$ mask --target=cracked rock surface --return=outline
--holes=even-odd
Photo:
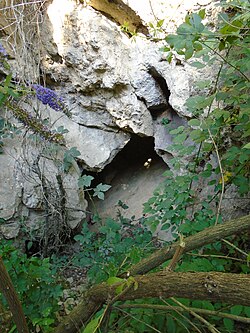
[[[185,106],[186,99],[194,94],[194,81],[201,75],[198,71],[182,61],[174,61],[170,64],[165,60],[164,55],[160,50],[162,43],[149,40],[146,36],[148,32],[146,26],[155,16],[166,17],[165,23],[173,33],[177,21],[189,10],[201,8],[203,1],[193,1],[191,8],[185,8],[183,0],[173,7],[172,1],[166,1],[163,6],[160,0],[154,1],[155,12],[147,5],[140,6],[143,1],[122,0],[110,1],[87,1],[87,6],[83,1],[63,0],[53,0],[47,4],[42,17],[42,23],[39,29],[39,35],[31,34],[31,45],[39,45],[39,50],[22,45],[16,45],[11,49],[8,43],[13,33],[8,25],[8,15],[2,21],[6,27],[6,38],[3,42],[13,59],[11,63],[17,76],[26,78],[29,82],[37,82],[41,72],[46,85],[58,92],[63,98],[72,115],[71,119],[59,112],[55,112],[37,103],[36,107],[44,118],[48,117],[56,128],[62,126],[69,131],[65,134],[66,148],[75,147],[81,154],[78,158],[79,165],[86,171],[102,172],[131,141],[134,137],[150,139],[151,155],[156,152],[159,156],[155,155],[152,167],[148,169],[143,168],[144,159],[135,168],[127,165],[127,170],[122,169],[121,176],[113,185],[116,190],[112,194],[118,201],[120,195],[134,206],[133,211],[139,216],[142,212],[142,201],[146,201],[152,194],[152,190],[161,180],[161,174],[167,166],[170,155],[167,148],[171,140],[162,124],[163,117],[173,120],[176,125],[186,123],[186,119],[190,116]],[[9,224],[16,223],[15,217],[22,212],[31,224],[44,213],[41,203],[43,192],[31,180],[32,171],[28,164],[20,169],[16,168],[17,161],[23,158],[22,139],[15,142],[15,154],[8,153],[14,141],[6,142],[5,154],[0,155],[0,163],[6,167],[0,172],[1,192],[1,204],[0,217],[5,218]],[[73,229],[85,216],[86,202],[82,202],[81,210],[72,212],[79,200],[77,182],[78,174],[73,171],[70,179],[65,179],[68,197],[73,198],[70,202],[69,218]],[[125,18],[121,15],[127,15],[130,27],[138,32],[138,36],[132,39],[130,34],[122,32],[120,26]],[[2,233],[7,237],[18,233],[18,228],[1,229]],[[126,184],[125,179],[135,179],[129,183],[129,192],[119,185]],[[147,152],[146,144],[142,143],[138,150]],[[110,205],[105,211],[110,211],[116,202],[110,200]],[[136,160],[139,154],[132,150],[132,160]],[[134,197],[140,187],[145,192]],[[31,22],[24,22],[24,28],[29,29]],[[127,9],[117,11],[117,5]],[[46,166],[48,179],[51,170]],[[54,179],[55,187],[59,188],[56,179]],[[24,46],[26,54],[20,52]],[[22,183],[16,183],[21,176]],[[211,75],[203,72],[203,77]]]

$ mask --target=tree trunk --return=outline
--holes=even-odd
[[[29,333],[25,317],[23,311],[22,306],[20,302],[17,294],[14,288],[13,284],[7,271],[5,267],[1,255],[0,257],[0,291],[5,297],[8,303],[11,313],[12,311],[14,321],[16,325],[18,333]]]

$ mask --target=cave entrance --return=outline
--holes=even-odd
[[[154,138],[150,137],[140,137],[132,134],[131,140],[128,143],[116,156],[110,164],[105,167],[103,171],[95,175],[95,184],[99,183],[108,184],[112,186],[110,190],[106,192],[104,201],[99,200],[95,200],[94,203],[95,208],[101,217],[115,217],[118,209],[117,205],[119,200],[126,204],[130,208],[124,211],[124,216],[129,217],[134,216],[139,219],[143,213],[143,204],[152,196],[155,189],[164,179],[162,175],[167,168],[167,165],[163,162],[162,158],[157,155],[154,149]]]

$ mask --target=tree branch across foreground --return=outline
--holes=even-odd
[[[208,300],[218,302],[224,302],[232,304],[250,305],[250,276],[242,274],[220,273],[214,272],[178,273],[167,271],[168,270],[141,276],[137,274],[144,274],[157,267],[167,260],[172,258],[179,245],[179,241],[170,246],[157,251],[153,254],[136,265],[132,266],[130,272],[123,276],[133,275],[138,287],[128,289],[127,293],[121,295],[120,300],[133,300],[142,298],[161,297],[179,297],[193,299]],[[77,333],[101,307],[111,299],[117,296],[115,291],[118,285],[109,286],[106,282],[93,287],[84,294],[81,303],[67,316],[64,319],[54,331],[54,333]],[[250,215],[208,228],[192,236],[186,238],[184,252],[190,251],[220,240],[231,235],[240,233],[250,229]]]
[[[248,215],[243,217],[232,220],[228,222],[207,228],[202,231],[195,234],[184,239],[185,245],[183,252],[184,253],[197,249],[201,247],[218,241],[229,236],[238,234],[247,230],[250,230],[250,215]],[[170,246],[165,247],[155,252],[147,258],[141,260],[138,264],[134,265],[130,268],[129,272],[120,275],[124,277],[132,276],[140,274],[144,274],[159,266],[168,260],[172,258],[180,244],[179,242],[175,242]]]
[[[165,271],[143,275],[139,275],[134,277],[137,286],[136,290],[132,287],[118,299],[124,301],[145,298],[154,298],[161,297],[166,298],[173,297],[178,297],[211,301],[229,303],[233,305],[239,304],[249,306],[250,304],[250,275],[212,272],[180,273]],[[116,297],[116,291],[117,285],[110,286],[106,282],[93,287],[85,294],[84,299],[69,315],[66,320],[55,329],[54,333],[72,333],[77,332],[102,305],[110,299]]]

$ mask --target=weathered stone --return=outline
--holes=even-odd
[[[168,104],[168,103],[167,99],[158,83],[154,80],[153,81],[152,77],[145,68],[145,70],[138,70],[134,78],[133,79],[132,84],[134,87],[136,96],[143,101],[148,109],[162,109],[165,105],[165,108]]]
[[[235,185],[230,185],[225,191],[223,198],[221,210],[221,215],[223,216],[223,220],[225,221],[249,214],[249,199],[248,195],[247,195],[240,197],[237,189]]]
[[[111,18],[115,21],[121,25],[125,25],[128,30],[132,32],[142,32],[147,35],[149,29],[141,22],[141,17],[134,12],[125,2],[126,1],[118,0],[113,1],[107,0],[88,0],[88,4],[97,10],[103,13],[109,18]]]
[[[79,173],[71,169],[69,173],[63,173],[56,164],[60,161],[55,158],[53,163],[50,157],[46,158],[45,147],[34,146],[30,149],[32,142],[28,140],[19,141],[15,140],[4,140],[4,154],[0,155],[1,166],[6,166],[0,173],[1,187],[1,203],[0,218],[11,221],[13,221],[2,226],[1,231],[5,238],[9,238],[16,237],[20,228],[19,219],[25,217],[25,224],[27,229],[37,230],[37,228],[33,223],[34,220],[38,221],[44,221],[46,210],[54,211],[56,208],[64,195],[65,197],[65,207],[61,208],[68,212],[68,225],[73,229],[80,223],[85,216],[85,212],[87,204],[86,200],[79,193],[77,184]]]
[[[115,122],[119,128],[141,135],[152,136],[153,134],[153,129],[152,118],[149,111],[146,107],[144,103],[137,99],[136,95],[132,91],[130,94],[126,94],[117,98],[112,98],[106,102],[107,111],[112,115]]]
[[[155,150],[159,156],[161,156],[167,165],[170,165],[169,160],[170,159],[172,158],[174,153],[169,151],[168,147],[173,144],[173,139],[172,135],[170,135],[168,130],[166,128],[162,123],[163,119],[167,119],[171,123],[171,127],[174,128],[185,125],[187,123],[185,119],[184,118],[180,118],[171,108],[167,108],[169,109],[167,110],[160,114],[160,115],[154,122],[154,130],[155,146]]]
[[[2,219],[9,220],[13,218],[18,209],[18,207],[21,201],[22,184],[17,184],[16,180],[15,169],[16,161],[16,157],[20,152],[20,147],[17,140],[5,139],[7,147],[5,147],[4,153],[0,154],[0,163],[1,167],[0,178],[0,218]]]
[[[154,188],[162,179],[161,175],[165,168],[163,161],[155,155],[148,169],[143,163],[151,158],[152,152],[140,162],[138,154],[132,151],[132,159],[138,160],[137,166],[126,165],[126,159],[120,163],[128,166],[117,173],[118,167],[112,167],[110,163],[131,144],[133,135],[154,141],[154,149],[167,165],[171,156],[168,147],[173,140],[162,124],[162,118],[168,118],[174,126],[185,125],[190,114],[185,105],[187,98],[199,93],[194,83],[197,79],[213,77],[213,68],[200,71],[192,67],[179,56],[169,64],[160,48],[164,43],[156,40],[165,37],[166,33],[172,33],[183,20],[188,11],[198,10],[205,5],[208,12],[207,22],[213,18],[217,10],[213,0],[171,1],[118,0],[114,1],[88,0],[92,7],[73,0],[53,0],[46,4],[43,16],[43,22],[36,34],[29,34],[31,22],[25,22],[25,18],[29,19],[33,6],[27,7],[29,15],[22,17],[24,38],[16,38],[10,49],[8,36],[18,31],[13,23],[13,12],[10,7],[7,12],[0,11],[1,28],[5,30],[7,38],[3,38],[3,43],[11,54],[14,75],[30,82],[37,82],[41,71],[47,85],[54,89],[64,97],[65,103],[72,115],[71,119],[59,112],[50,111],[39,104],[33,106],[44,118],[48,117],[55,128],[64,128],[69,131],[65,135],[66,150],[75,147],[79,152],[78,161],[84,169],[94,171],[103,171],[111,181],[113,187],[107,194],[104,208],[103,202],[97,203],[104,214],[114,214],[114,206],[119,199],[127,203],[130,209],[128,214],[138,217],[142,214],[142,203],[150,197]],[[29,154],[23,155],[19,141],[14,148],[6,141],[6,147],[10,155],[0,155],[1,170],[0,177],[1,184],[0,193],[0,217],[11,221],[18,215],[24,215],[31,226],[34,221],[42,218],[44,210],[44,194],[41,185],[41,180],[32,168],[37,155],[37,149],[31,144]],[[79,197],[77,180],[80,174],[73,169],[67,174],[59,174],[57,165],[41,157],[40,163],[44,163],[43,171],[53,190],[51,194],[56,196],[60,191],[57,175],[62,176],[62,184],[66,192],[68,208],[68,222],[71,228],[75,228],[85,215],[86,201]],[[130,39],[133,29],[148,34],[144,27],[144,23],[153,22],[154,26],[158,20],[164,19],[161,31],[148,30],[152,38],[155,34],[155,40],[150,40],[140,34]],[[6,235],[16,235],[18,228],[14,225],[8,229],[0,228]],[[128,20],[128,33],[123,33],[117,23],[123,25]],[[143,143],[138,151],[146,149]],[[62,161],[63,153],[57,158]],[[26,7],[20,3],[21,8]],[[21,44],[24,39],[26,44]]]
[[[99,129],[98,126],[93,126],[80,125],[65,116],[58,115],[58,113],[51,111],[50,116],[53,121],[56,125],[56,127],[64,126],[68,131],[65,135],[66,144],[68,148],[72,147],[76,147],[81,154],[78,158],[79,158],[85,167],[90,170],[94,171],[102,170],[125,145],[130,139],[129,135],[121,131],[114,131],[103,128]]]
[[[3,225],[0,225],[0,234],[2,234],[3,235],[5,239],[12,239],[17,237],[19,233],[20,228],[20,224],[18,223],[7,223]]]

